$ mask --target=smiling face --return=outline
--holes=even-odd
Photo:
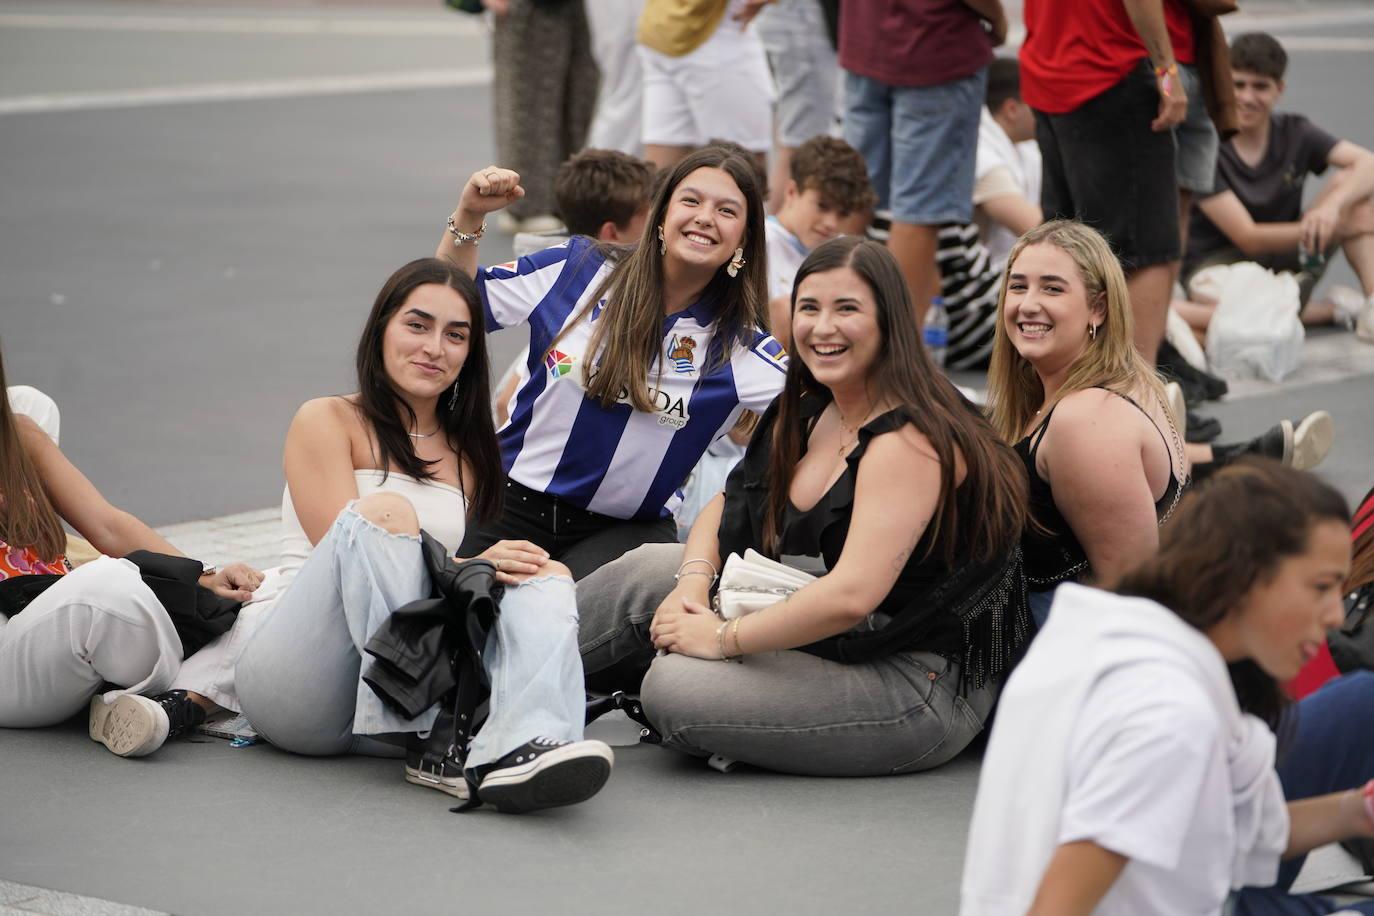
[[[411,401],[433,399],[452,386],[469,354],[472,319],[469,305],[457,291],[446,285],[433,283],[417,286],[387,322],[381,343],[383,365],[388,378],[399,394]]]
[[[882,345],[882,335],[878,320],[878,308],[872,289],[852,268],[846,266],[807,275],[798,288],[792,318],[793,354],[801,360],[817,381],[831,389],[865,385],[876,364]]]
[[[1252,587],[1232,614],[1229,622],[1240,654],[1253,660],[1266,672],[1278,680],[1290,680],[1315,656],[1326,639],[1327,629],[1340,626],[1344,616],[1342,585],[1350,569],[1351,557],[1350,533],[1347,526],[1338,521],[1324,520],[1312,525],[1305,552],[1284,558],[1271,578]]]
[[[1062,370],[1071,365],[1089,343],[1089,325],[1101,325],[1105,315],[1105,298],[1099,295],[1091,305],[1082,275],[1073,258],[1060,248],[1047,242],[1026,246],[1017,257],[1010,270],[1002,314],[1003,327],[1013,346],[1042,376]]]
[[[732,177],[721,168],[703,167],[690,172],[673,190],[662,227],[667,259],[677,261],[684,266],[714,271],[732,258],[736,249],[742,247],[747,215],[745,197]]]
[[[1233,70],[1233,74],[1238,125],[1243,132],[1252,132],[1267,122],[1283,91],[1283,82],[1268,76],[1245,70]]]
[[[818,188],[810,187],[800,190],[794,181],[789,180],[785,193],[784,202],[776,217],[787,230],[793,233],[806,249],[811,250],[841,233],[842,229],[853,219],[852,211],[838,207],[824,197]]]

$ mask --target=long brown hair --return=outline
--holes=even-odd
[[[1126,575],[1116,587],[1117,593],[1148,598],[1170,609],[1195,628],[1205,632],[1235,610],[1254,586],[1270,581],[1283,559],[1305,553],[1313,527],[1323,521],[1337,521],[1349,526],[1350,514],[1344,496],[1316,477],[1265,459],[1246,458],[1228,466],[1193,488],[1161,530],[1159,550],[1141,566]],[[1286,701],[1276,681],[1250,659],[1229,666],[1241,707],[1275,725]]]
[[[607,302],[588,343],[582,371],[585,392],[604,406],[615,404],[624,394],[636,410],[651,412],[654,408],[647,383],[652,370],[662,371],[661,360],[665,272],[657,234],[666,217],[673,194],[684,179],[698,168],[718,168],[729,174],[743,194],[747,211],[742,242],[745,264],[733,279],[721,265],[701,296],[716,304],[716,335],[722,346],[713,348],[720,362],[729,361],[732,351],[751,342],[751,334],[767,325],[766,245],[762,197],[756,175],[757,166],[744,155],[719,147],[705,147],[684,157],[660,185],[639,243],[632,249],[602,244],[593,249],[614,262],[614,267],[573,321],[569,322],[549,347],[551,351],[604,298]],[[702,374],[716,368],[708,365]]]
[[[468,355],[457,377],[458,399],[451,407],[448,392],[441,394],[435,412],[448,444],[458,457],[460,481],[464,464],[471,469],[472,492],[466,494],[469,518],[477,522],[493,517],[500,512],[503,473],[490,405],[490,377],[483,308],[473,280],[447,262],[429,257],[410,262],[393,273],[379,292],[360,337],[356,357],[358,388],[357,410],[374,433],[379,451],[378,460],[383,473],[393,469],[419,480],[434,480],[433,462],[418,458],[407,429],[417,422],[413,409],[399,394],[385,369],[381,344],[388,322],[417,287],[428,284],[446,285],[457,292],[468,305],[471,318]]]
[[[0,347],[0,539],[11,547],[32,549],[43,561],[56,561],[64,553],[66,537],[60,518],[42,484],[41,478],[25,447],[7,396],[2,347]]]
[[[1073,258],[1083,282],[1089,304],[1101,298],[1105,303],[1105,315],[1093,339],[1076,359],[1054,401],[1076,391],[1099,386],[1130,397],[1145,391],[1153,402],[1163,406],[1165,395],[1162,381],[1134,345],[1133,318],[1124,273],[1105,239],[1096,230],[1073,220],[1053,220],[1028,231],[1014,245],[1004,269],[998,299],[998,316],[988,377],[988,400],[994,427],[1006,442],[1017,442],[1036,413],[1048,414],[1053,405],[1044,402],[1044,388],[1032,364],[1018,353],[1012,343],[1003,320],[1009,278],[1015,262],[1025,248],[1042,243],[1055,246]]]
[[[841,237],[818,246],[798,268],[791,297],[794,310],[798,288],[807,276],[849,266],[872,289],[881,339],[878,355],[867,384],[872,402],[893,401],[901,415],[928,439],[939,461],[941,477],[939,502],[930,524],[930,551],[942,541],[945,562],[955,563],[958,545],[965,544],[973,561],[985,562],[1014,546],[1025,524],[1028,482],[1022,462],[931,361],[921,343],[909,291],[895,260],[883,245],[856,237]],[[805,451],[806,425],[801,415],[801,401],[809,395],[832,401],[830,390],[816,380],[800,358],[791,358],[779,402],[770,459],[768,513],[762,530],[766,553],[776,554],[795,467]],[[956,448],[965,461],[966,475],[963,485],[967,514],[962,518],[956,510]]]

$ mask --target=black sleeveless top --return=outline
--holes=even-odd
[[[846,458],[846,468],[813,508],[803,513],[789,501],[783,520],[783,527],[779,540],[779,554],[792,556],[820,556],[827,569],[833,569],[838,562],[848,535],[853,512],[853,503],[860,463],[874,437],[900,429],[909,422],[895,410],[880,415],[858,430],[856,445]],[[944,544],[935,544],[931,527],[927,527],[888,595],[874,612],[892,618],[907,610],[912,597],[948,577],[952,571],[944,560]],[[956,489],[956,513],[967,513],[965,489]],[[808,419],[808,435],[812,426],[818,413]],[[933,651],[928,643],[924,648]]]
[[[969,549],[957,546],[953,565],[945,561],[945,543],[928,526],[883,602],[872,612],[865,627],[801,647],[801,651],[846,663],[870,661],[896,651],[927,650],[961,663],[961,685],[977,687],[1008,669],[1016,650],[1030,638],[1029,621],[1019,545],[1015,543],[989,563],[974,562]],[[875,418],[859,430],[857,445],[846,459],[846,469],[811,510],[803,512],[790,503],[784,514],[778,554],[789,556],[820,556],[829,570],[837,564],[848,536],[860,461],[874,438],[910,423],[900,408]],[[759,423],[745,456],[727,480],[719,537],[721,557],[760,548],[768,495],[768,463],[778,408],[775,401]],[[828,401],[807,398],[802,411],[808,433]],[[968,491],[962,486],[956,489],[956,513],[968,513]]]
[[[1037,453],[1057,403],[1028,436],[1017,442],[1014,448],[1025,464],[1029,480],[1029,515],[1038,525],[1027,523],[1021,542],[1028,585],[1031,591],[1048,590],[1065,581],[1078,581],[1091,571],[1085,551],[1055,503],[1051,485],[1038,474],[1036,463]],[[1149,414],[1132,398],[1112,391],[1143,413],[1163,439],[1170,458],[1170,476],[1165,491],[1155,505],[1158,522],[1162,525],[1173,511],[1186,485],[1179,481],[1174,471],[1174,458],[1167,439]]]

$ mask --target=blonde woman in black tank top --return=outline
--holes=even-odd
[[[1120,266],[1101,234],[1075,221],[1053,221],[1026,233],[1013,249],[1005,277],[989,381],[993,423],[1006,441],[1016,443],[1030,474],[1033,523],[1027,526],[1023,544],[1033,594],[1032,609],[1047,610],[1043,595],[1061,581],[1088,580],[1108,585],[1157,550],[1159,524],[1168,516],[1190,473],[1182,438],[1167,407],[1162,382],[1133,346],[1129,295]]]

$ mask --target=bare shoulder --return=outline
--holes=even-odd
[[[350,438],[361,429],[357,410],[350,397],[330,396],[307,400],[297,411],[291,425],[290,436],[330,439],[342,436]]]
[[[48,447],[57,448],[53,442],[38,424],[31,418],[24,414],[15,413],[13,415],[20,439],[26,452],[32,456]]]
[[[1051,431],[1057,433],[1073,430],[1084,431],[1095,429],[1112,432],[1133,428],[1140,418],[1140,412],[1128,401],[1116,393],[1100,388],[1092,388],[1073,392],[1063,397],[1055,407]]]
[[[890,479],[894,475],[909,477],[935,471],[939,468],[939,457],[927,436],[910,423],[906,423],[892,431],[876,436],[869,445],[861,462],[866,470],[871,470]],[[955,449],[955,480],[962,480],[965,473],[965,461],[956,444]]]

